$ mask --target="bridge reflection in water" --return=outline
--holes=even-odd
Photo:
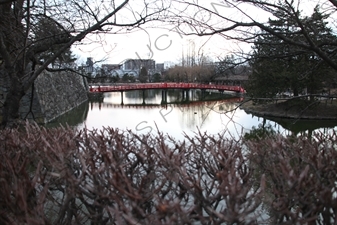
[[[98,105],[98,109],[105,108],[157,108],[177,107],[184,108],[190,108],[200,106],[213,107],[216,105],[222,105],[226,103],[236,103],[241,102],[245,99],[242,97],[233,97],[231,98],[224,99],[218,100],[206,100],[208,101],[203,100],[201,101],[175,102],[163,104],[144,103],[132,104],[121,104],[102,102],[104,101],[98,102],[90,102],[90,108],[93,109],[93,107]],[[221,110],[221,107],[218,108]]]

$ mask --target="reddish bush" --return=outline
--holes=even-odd
[[[135,134],[131,132],[110,128],[75,131],[70,128],[47,129],[28,123],[24,128],[0,131],[0,148],[2,159],[0,163],[0,224],[224,224],[257,224],[269,222],[273,224],[286,224],[333,223],[335,219],[336,200],[335,193],[336,166],[335,161],[335,134],[324,138],[318,134],[310,140],[303,137],[292,139],[277,136],[261,141],[241,141],[229,140],[221,136],[211,136],[200,133],[191,138],[187,136],[182,143],[160,133],[156,136]]]
[[[336,147],[337,141],[337,137],[335,133],[329,135],[325,135],[321,133],[316,133],[310,138],[304,136],[296,138],[286,138],[278,136],[261,141],[250,142],[248,145],[250,150],[249,157],[251,168],[255,168],[257,175],[265,174],[267,186],[264,196],[264,202],[266,206],[273,224],[335,224],[337,221],[337,185],[336,181],[337,177],[337,169],[336,165],[337,155]]]

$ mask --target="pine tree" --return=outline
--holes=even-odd
[[[254,43],[253,52],[251,63],[253,70],[247,90],[252,95],[256,97],[275,97],[278,93],[282,93],[290,90],[296,96],[303,90],[307,88],[308,93],[314,94],[321,89],[324,82],[331,77],[332,71],[314,52],[306,50],[298,46],[294,46],[271,34],[262,31],[258,36]],[[324,43],[329,43],[336,41],[336,36],[332,35],[331,29],[328,28],[325,19],[328,17],[320,12],[317,6],[310,17],[304,17],[301,21],[304,27],[299,27],[297,21],[283,11],[274,13],[278,19],[268,20],[271,28],[283,33],[290,39],[298,41],[304,38],[301,31],[305,29],[314,41],[313,45],[321,46],[324,51],[331,51],[327,48],[324,49]]]

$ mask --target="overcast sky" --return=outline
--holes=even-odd
[[[78,63],[80,64],[86,62],[87,57],[92,57],[96,62],[104,59],[104,63],[112,63],[114,64],[121,63],[127,59],[134,59],[138,58],[147,59],[153,59],[158,63],[171,62],[175,64],[181,63],[182,55],[193,54],[197,56],[202,54],[212,60],[215,61],[238,50],[238,45],[234,42],[225,40],[223,37],[217,36],[198,37],[194,36],[184,36],[178,33],[173,23],[168,26],[159,25],[150,25],[151,28],[146,28],[124,34],[89,35],[81,45],[73,45],[73,53],[79,58]],[[169,10],[184,10],[184,14],[191,9],[190,15],[198,19],[209,21],[213,19],[212,15],[203,13],[201,10],[192,8],[187,10],[178,3],[174,2]],[[224,7],[220,5],[216,5],[216,10],[229,13],[228,8]],[[204,2],[202,3],[214,10],[212,2]],[[240,46],[240,48],[250,49],[250,47],[244,47]],[[83,45],[83,43],[90,43],[90,45]]]
[[[74,54],[80,57],[79,63],[85,63],[87,57],[93,57],[95,62],[104,59],[105,59],[104,63],[112,63],[116,64],[121,63],[125,60],[130,58],[134,59],[139,58],[146,59],[150,58],[155,60],[158,63],[163,63],[169,61],[173,63],[180,63],[183,53],[186,57],[189,51],[191,55],[194,49],[196,55],[204,54],[216,61],[218,57],[224,57],[237,49],[238,45],[233,42],[227,41],[223,38],[218,36],[206,37],[183,36],[174,31],[150,28],[151,29],[141,30],[127,34],[109,34],[97,36],[90,36],[89,39],[96,42],[89,45],[77,45],[73,47]]]
[[[183,52],[186,55],[194,51],[196,55],[204,54],[208,56],[211,60],[216,61],[219,59],[238,51],[248,51],[251,49],[249,45],[226,40],[224,38],[217,35],[210,37],[183,36],[176,31],[173,24],[169,27],[154,28],[152,24],[152,28],[146,28],[125,34],[111,34],[91,35],[87,37],[85,42],[91,43],[88,45],[74,45],[73,50],[74,54],[79,57],[78,64],[85,63],[87,57],[93,57],[94,61],[105,60],[100,63],[110,63],[117,64],[129,59],[153,59],[158,63],[170,62],[177,64],[181,61]],[[203,2],[208,7],[221,13],[231,14],[235,19],[240,14],[222,5],[216,5],[212,2]],[[242,10],[250,16],[267,20],[270,14],[263,13],[263,11],[243,6]],[[312,1],[311,4],[304,4],[302,0],[303,5],[301,6],[308,15],[312,13],[313,5],[317,4],[317,1]],[[193,15],[202,19],[211,21],[215,15],[206,15],[196,11]]]

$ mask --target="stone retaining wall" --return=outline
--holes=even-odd
[[[88,100],[87,91],[87,84],[85,79],[77,74],[68,72],[45,72],[36,79],[33,87],[29,90],[20,102],[20,117],[23,119],[35,119],[36,122],[41,123],[47,123],[53,120],[76,107]],[[0,80],[0,109],[2,113],[2,104],[6,96],[6,92],[8,91],[8,80]]]

